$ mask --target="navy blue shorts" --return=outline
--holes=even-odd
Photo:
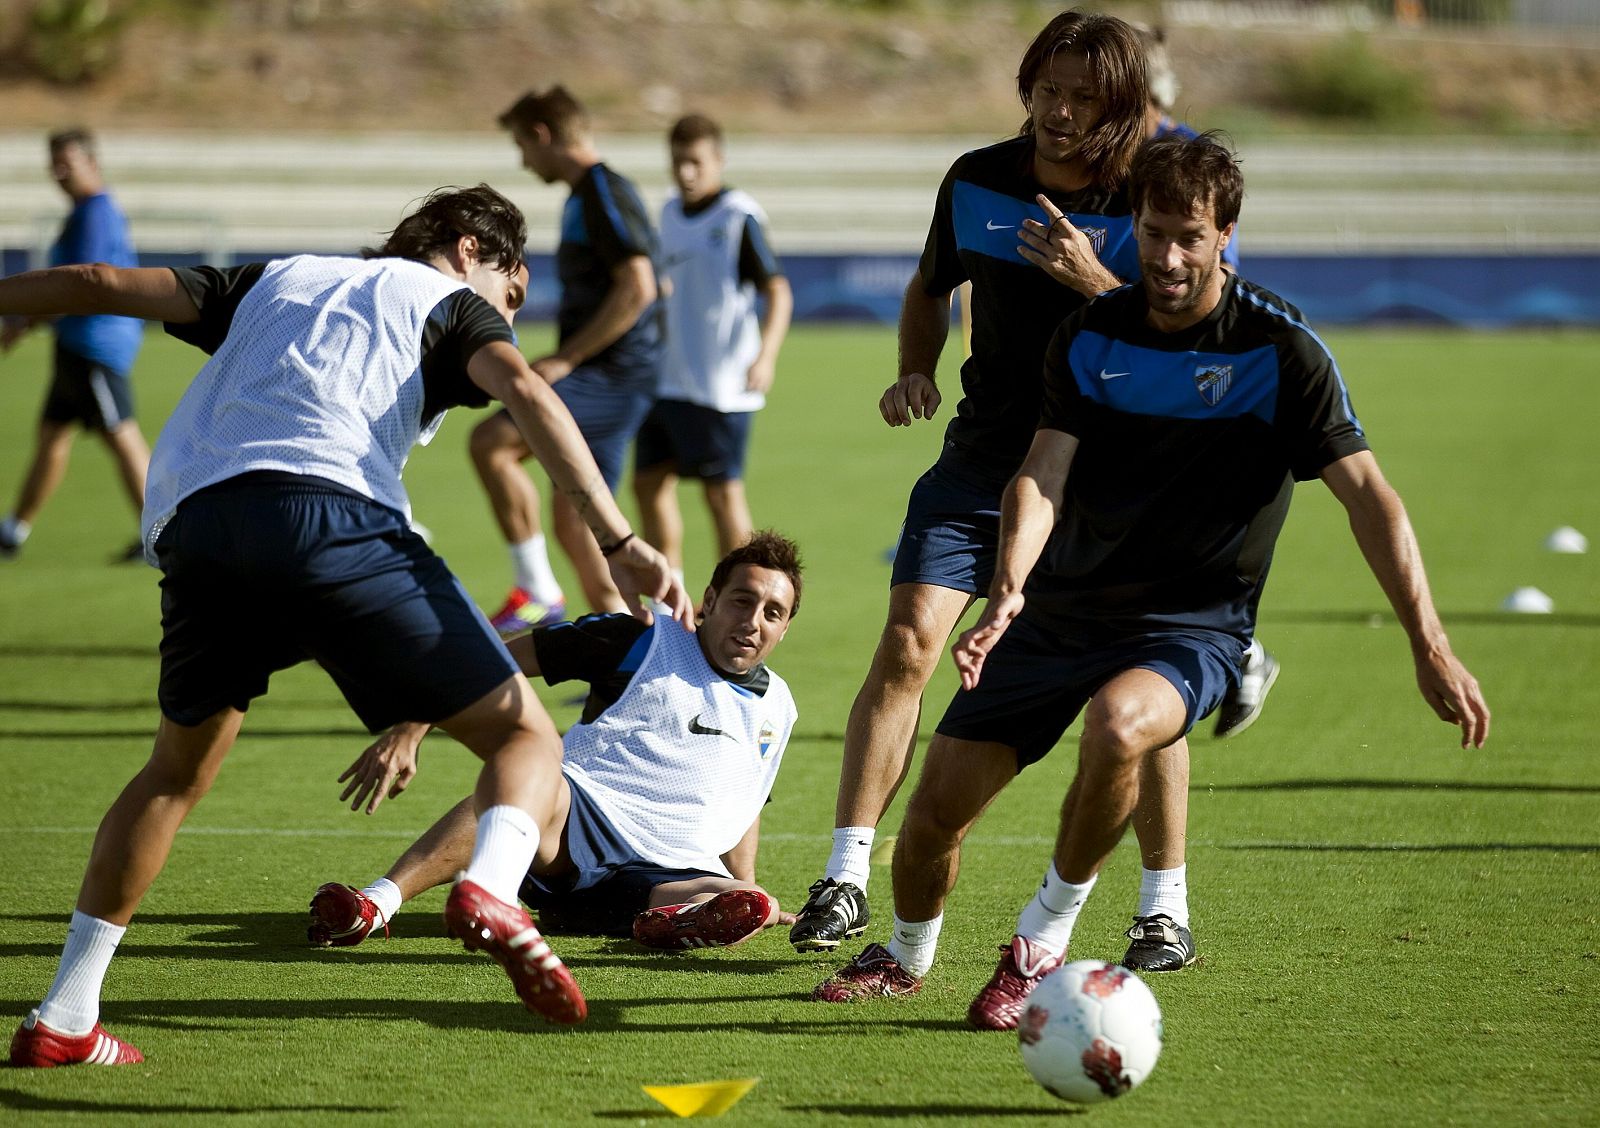
[[[999,535],[1001,498],[1011,475],[986,467],[973,465],[956,446],[947,442],[938,460],[913,486],[892,567],[891,586],[906,583],[924,584],[985,596],[994,573]]]
[[[1026,607],[987,657],[979,685],[973,691],[958,690],[936,729],[940,734],[962,740],[999,743],[1016,749],[1019,770],[1045,757],[1095,692],[1114,676],[1131,669],[1148,669],[1167,679],[1182,697],[1186,710],[1185,732],[1216,708],[1237,679],[1245,645],[1230,634],[1201,630],[1155,630],[1136,635],[1109,632],[1089,625],[1069,625],[1041,616],[1030,616]]]
[[[638,432],[635,448],[635,466],[640,469],[670,464],[678,476],[716,482],[741,480],[754,412],[724,412],[692,402],[677,400],[658,400]]]
[[[571,803],[565,829],[567,850],[575,869],[559,875],[526,874],[519,891],[520,899],[538,913],[541,928],[554,932],[630,936],[633,917],[648,908],[651,891],[658,884],[708,877],[723,877],[706,871],[673,869],[659,866],[639,858],[589,796],[568,777]]]
[[[59,342],[55,344],[53,377],[41,414],[44,421],[62,424],[78,424],[90,430],[112,431],[134,417],[134,404],[131,381],[127,375],[74,353]]]
[[[519,671],[498,637],[446,566],[409,527],[400,513],[329,485],[284,483],[284,475],[247,475],[205,489],[184,500],[154,546],[162,577],[162,631],[159,700],[163,714],[178,724],[195,725],[228,706],[245,711],[252,699],[266,692],[270,674],[311,658],[326,668],[361,721],[374,733],[402,720],[434,723],[465,709]]]

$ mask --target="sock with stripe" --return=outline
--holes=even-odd
[[[888,951],[907,972],[919,978],[925,976],[934,964],[939,934],[942,927],[943,913],[931,920],[920,922],[907,922],[895,915]]]
[[[1019,917],[1016,934],[1044,947],[1058,957],[1066,952],[1076,920],[1097,879],[1094,875],[1085,883],[1075,884],[1062,879],[1052,863],[1048,868],[1038,891]]]

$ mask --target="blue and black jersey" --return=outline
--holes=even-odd
[[[1018,251],[1023,220],[1049,221],[1034,198],[1043,191],[1090,239],[1101,262],[1125,281],[1137,280],[1139,268],[1125,192],[1093,187],[1070,193],[1046,192],[1031,174],[1034,140],[1025,135],[965,154],[954,163],[942,182],[919,271],[925,293],[943,296],[968,279],[972,282],[971,355],[960,370],[964,395],[946,436],[969,457],[1009,475],[1021,464],[1038,419],[1040,376],[1045,350],[1060,321],[1088,300],[1022,257]]]
[[[1275,542],[1288,510],[1294,481],[1315,478],[1328,464],[1369,448],[1335,361],[1297,309],[1266,290],[1229,274],[1219,306],[1199,324],[1169,335],[1149,327],[1143,287],[1131,286],[1103,295],[1064,323],[1048,348],[1039,428],[1069,432],[1079,439],[1057,525],[1028,583],[1028,606],[1045,615],[1128,630],[1197,627],[1250,638]]]
[[[577,183],[563,206],[556,268],[561,292],[558,313],[558,336],[562,342],[591,320],[613,285],[613,269],[629,258],[642,255],[655,262],[659,253],[658,240],[644,204],[634,184],[602,163],[592,166]],[[598,366],[626,381],[641,381],[654,388],[663,334],[659,300],[641,314],[632,327],[584,364]]]
[[[648,625],[628,613],[589,614],[576,620],[532,630],[530,638],[542,678],[551,686],[571,679],[589,682],[590,688],[579,722],[588,725],[620,698],[639,669],[649,648]],[[771,678],[765,665],[758,665],[742,677],[722,676],[759,697],[765,694]]]

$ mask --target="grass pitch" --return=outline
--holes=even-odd
[[[1596,334],[1342,333],[1329,334],[1382,463],[1408,503],[1455,648],[1483,682],[1496,718],[1489,748],[1465,753],[1415,694],[1407,648],[1331,497],[1316,483],[1301,487],[1265,598],[1260,632],[1286,670],[1259,725],[1230,743],[1194,736],[1190,876],[1200,963],[1152,981],[1166,1018],[1167,1046],[1152,1079],[1127,1098],[1088,1113],[1103,1124],[1595,1124],[1600,1118],[1600,767],[1593,753],[1600,646],[1600,575],[1595,556],[1551,556],[1540,542],[1563,523],[1600,537],[1592,431],[1600,413]],[[371,818],[341,808],[335,779],[365,738],[322,672],[305,666],[278,676],[128,933],[106,984],[104,1019],[149,1055],[144,1067],[0,1074],[0,1106],[11,1123],[607,1123],[663,1118],[639,1085],[760,1076],[726,1123],[1030,1124],[1079,1114],[1031,1084],[1010,1037],[967,1031],[962,1018],[1042,869],[1074,753],[1063,746],[1000,799],[970,840],[936,968],[918,998],[846,1007],[814,1005],[805,996],[839,961],[796,955],[777,932],[732,951],[666,957],[598,938],[555,941],[590,997],[591,1019],[577,1030],[554,1029],[521,1011],[498,969],[443,937],[438,891],[400,914],[393,935],[345,952],[303,946],[304,903],[323,880],[366,882],[471,785],[475,763],[445,739],[430,740],[414,787]],[[19,1019],[47,987],[97,819],[146,754],[156,721],[157,574],[104,562],[135,528],[102,451],[81,441],[74,466],[20,558],[0,569],[0,1014]],[[786,350],[773,403],[758,421],[749,486],[758,518],[797,537],[809,558],[804,608],[774,663],[794,686],[802,717],[764,827],[761,879],[793,907],[825,861],[842,728],[883,619],[889,548],[911,483],[934,456],[956,383],[936,424],[889,432],[874,407],[894,365],[890,332],[800,327]],[[487,606],[504,594],[507,567],[463,448],[471,417],[459,411],[407,472],[418,515],[471,591]],[[46,379],[47,343],[38,338],[0,362],[0,501],[15,495]],[[1130,842],[1115,855],[1077,928],[1073,956],[1117,959],[1139,872]],[[150,438],[199,362],[199,354],[153,334],[135,372]],[[691,578],[707,575],[712,541],[698,498],[686,487]],[[1557,614],[1513,617],[1496,609],[1521,584],[1550,592]],[[873,939],[885,935],[890,882],[875,874]],[[955,684],[947,665],[928,694],[928,730]],[[576,719],[560,691],[540,690],[563,725]],[[238,629],[250,630],[250,592],[239,592]]]

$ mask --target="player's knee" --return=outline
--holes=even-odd
[[[514,445],[508,442],[504,429],[494,417],[481,422],[473,428],[469,436],[468,445],[469,454],[475,463],[486,467],[503,460],[517,461]]]
[[[919,689],[928,680],[942,655],[946,636],[939,631],[938,625],[919,616],[901,620],[893,620],[887,625],[881,640],[876,663],[880,677],[888,683],[914,683]]]
[[[1158,720],[1146,704],[1136,698],[1103,694],[1094,699],[1086,711],[1082,748],[1083,756],[1109,767],[1130,767],[1160,743],[1156,732]]]

